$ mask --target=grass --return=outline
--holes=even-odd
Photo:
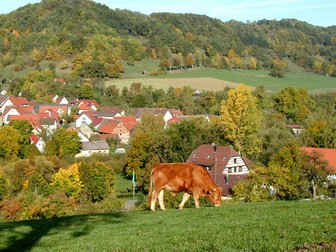
[[[124,212],[96,215],[65,217],[52,219],[36,220],[18,222],[0,223],[0,251],[7,251],[144,251],[288,251],[303,247],[307,244],[332,243],[336,242],[336,211],[335,206],[336,200],[327,200],[323,201],[305,201],[225,204],[219,208],[205,207],[198,209],[190,208],[182,210],[170,209],[164,212],[160,211],[152,212],[146,211]]]
[[[120,80],[116,80],[105,82],[109,85],[115,84],[120,89],[125,86],[129,86],[134,82],[139,82],[145,85],[150,85],[157,89],[163,88],[162,89],[167,90],[169,86],[176,87],[181,87],[181,81],[177,82],[173,79],[179,78],[195,78],[195,83],[197,78],[208,78],[210,77],[219,80],[237,83],[242,83],[249,86],[255,87],[264,85],[267,90],[275,92],[279,91],[286,87],[304,88],[313,93],[332,91],[336,91],[336,78],[326,76],[308,72],[287,72],[285,78],[275,78],[270,76],[268,70],[220,70],[203,68],[189,71],[183,71],[165,75],[152,77],[143,77],[139,76],[130,79],[124,78]],[[201,86],[197,86],[196,88],[200,88],[206,90],[215,90],[215,86],[208,81]],[[167,79],[172,79],[172,81],[167,85]],[[194,83],[189,83],[192,88]]]

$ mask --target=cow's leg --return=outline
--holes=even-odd
[[[196,208],[200,208],[199,197],[199,193],[193,193],[193,194],[195,205]]]
[[[164,200],[164,190],[161,190],[159,193],[158,197],[161,210],[166,210],[165,206],[164,205],[163,198]]]
[[[182,201],[179,206],[179,209],[183,209],[184,206],[187,200],[189,199],[190,195],[189,193],[184,193]]]
[[[151,211],[155,211],[156,199],[157,201],[158,194],[156,190],[154,189],[151,194],[151,205],[150,207]]]

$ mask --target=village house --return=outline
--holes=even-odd
[[[156,116],[162,116],[165,122],[166,122],[175,116],[182,116],[183,114],[180,110],[163,108],[135,108],[133,112],[134,115],[138,121],[141,120],[142,116],[145,114],[153,114]]]
[[[78,104],[79,112],[78,112],[79,114],[85,111],[97,111],[99,107],[99,105],[96,100],[89,100],[85,99],[87,100],[80,100]]]
[[[29,102],[26,98],[22,97],[18,97],[10,96],[6,98],[6,95],[5,98],[0,99],[0,113],[4,113],[6,107],[10,106],[19,107],[23,107],[32,106],[33,104],[33,102]]]
[[[13,116],[15,116],[22,115],[33,114],[33,107],[31,106],[6,106],[6,107],[2,115],[3,119],[3,124],[8,124]]]
[[[42,153],[44,152],[45,144],[45,143],[42,137],[39,136],[35,134],[32,134],[30,138],[31,144],[34,144],[38,150]]]
[[[96,131],[100,134],[100,138],[104,139],[111,138],[117,139],[122,143],[128,143],[130,138],[130,132],[121,120],[108,119],[104,119],[100,125],[96,128]]]
[[[82,147],[80,153],[76,154],[75,156],[76,158],[81,157],[88,157],[94,154],[101,154],[108,155],[110,150],[110,148],[108,144],[105,140],[100,140],[102,141],[96,141],[82,142]]]
[[[290,129],[291,129],[295,136],[299,136],[300,135],[302,131],[302,127],[301,125],[293,124],[289,124],[285,126]]]
[[[223,197],[227,197],[231,195],[232,187],[240,181],[246,179],[250,172],[252,164],[250,160],[245,157],[241,156],[237,151],[228,146],[218,146],[208,144],[210,145],[202,145],[193,151],[190,155],[186,162],[196,164],[201,166],[208,171],[211,176],[217,185],[222,188],[222,193]]]
[[[97,112],[89,111],[83,111],[85,112],[81,112],[75,119],[75,124],[77,128],[81,126],[82,124],[86,124],[89,125],[93,124],[94,120],[100,117],[95,113]],[[99,120],[102,121],[102,120],[103,119]]]

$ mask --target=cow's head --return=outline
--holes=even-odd
[[[215,187],[215,188],[208,191],[206,193],[208,197],[212,203],[215,207],[219,207],[221,203],[222,188],[220,187]]]

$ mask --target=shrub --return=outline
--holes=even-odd
[[[0,170],[0,201],[1,201],[8,195],[9,191],[9,181],[8,179],[2,170]]]
[[[14,221],[34,219],[48,218],[57,217],[74,214],[74,210],[76,206],[76,202],[73,198],[69,198],[62,192],[56,192],[46,197],[39,195],[26,191],[26,192],[12,198],[4,200],[0,205],[0,215],[7,221]]]
[[[80,178],[77,162],[67,169],[62,169],[62,168],[55,174],[54,175],[52,179],[52,186],[58,189],[63,192],[69,197],[78,197],[80,194],[83,187],[83,184]]]
[[[80,177],[82,182],[83,182],[84,186],[87,190],[90,197],[93,202],[96,202],[108,197],[114,192],[115,182],[115,177],[113,169],[111,167],[107,166],[104,163],[97,161],[86,162],[82,161],[79,166]]]
[[[50,185],[48,183],[39,172],[35,172],[25,181],[23,189],[29,192],[31,192],[35,194],[36,195],[41,195],[46,196],[50,194],[52,190],[51,189]]]

